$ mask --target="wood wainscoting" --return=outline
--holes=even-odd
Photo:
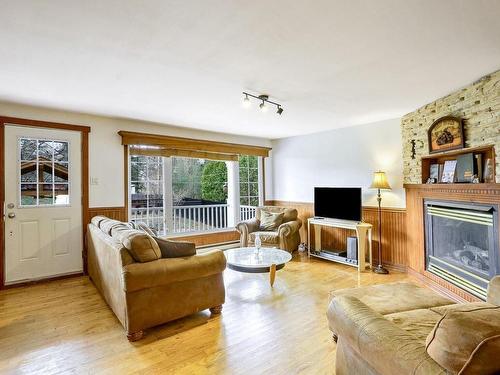
[[[382,208],[382,261],[387,267],[403,271],[406,269],[407,256],[406,241],[406,210],[401,208]],[[294,208],[298,210],[298,214],[303,223],[300,233],[302,242],[307,243],[307,219],[314,216],[314,208],[313,203],[272,200],[273,201],[266,201],[266,205],[270,205]],[[322,243],[325,247],[338,248],[345,248],[347,236],[355,235],[353,231],[337,228],[324,228],[322,231]],[[363,220],[374,226],[373,235],[373,256],[374,262],[378,262],[378,255],[377,251],[378,247],[378,212],[376,207],[363,207]]]
[[[94,216],[105,216],[111,219],[117,220],[125,222],[128,221],[128,216],[126,207],[90,207],[88,215],[89,219],[88,223]]]
[[[407,222],[408,258],[407,262],[409,274],[414,276],[438,291],[448,293],[450,297],[458,301],[479,301],[479,299],[452,284],[425,270],[425,249],[424,226],[424,199],[430,199],[460,202],[469,202],[495,204],[500,208],[500,184],[460,184],[456,183],[454,184],[408,184],[404,185],[406,192],[407,214]]]

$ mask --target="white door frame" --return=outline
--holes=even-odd
[[[0,227],[0,289],[5,289],[5,177],[5,148],[4,144],[5,140],[4,134],[6,125],[24,126],[29,127],[66,130],[81,132],[81,164],[82,218],[82,230],[83,250],[82,254],[83,260],[83,273],[87,274],[87,253],[85,239],[85,227],[89,221],[89,196],[88,192],[89,188],[88,161],[88,134],[91,129],[87,126],[75,125],[60,123],[34,120],[10,117],[4,117],[0,116],[0,209],[0,217],[2,221]],[[14,286],[19,286],[24,284],[15,284]]]

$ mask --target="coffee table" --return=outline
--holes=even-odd
[[[292,257],[290,253],[281,249],[271,248],[261,248],[258,250],[254,247],[241,247],[243,248],[232,249],[224,251],[226,258],[228,268],[239,272],[252,273],[270,273],[270,285],[273,286],[275,279],[276,271],[284,267],[286,263],[290,261]]]

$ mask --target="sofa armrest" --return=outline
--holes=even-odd
[[[244,234],[244,233],[248,234],[259,230],[260,221],[255,218],[239,222],[236,226],[236,228],[240,234]]]
[[[489,283],[488,288],[487,298],[487,302],[495,305],[500,306],[500,275],[492,278]]]
[[[426,351],[424,343],[420,342],[416,337],[385,318],[354,297],[348,296],[340,296],[333,299],[329,307],[327,314],[331,326],[336,328],[340,343],[349,345],[380,374],[394,375],[398,374],[445,374],[445,370],[429,357]]]
[[[300,229],[302,225],[302,221],[299,219],[291,221],[281,224],[278,228],[278,235],[281,237],[286,237],[296,232]]]
[[[159,259],[155,261],[144,263],[134,263],[123,267],[123,272],[124,288],[126,292],[131,292],[143,289],[151,288],[176,282],[202,278],[223,272],[226,267],[226,260],[225,256],[221,250],[215,250],[203,254],[199,254],[190,257]]]
[[[249,238],[249,234],[253,232],[255,232],[259,230],[260,222],[255,218],[248,220],[239,222],[236,226],[237,231],[240,233],[240,246],[242,247],[246,247],[248,246]]]

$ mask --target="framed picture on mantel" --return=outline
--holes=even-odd
[[[463,123],[461,119],[451,116],[445,116],[435,121],[428,130],[429,153],[434,153],[464,148],[465,142],[463,128]]]

